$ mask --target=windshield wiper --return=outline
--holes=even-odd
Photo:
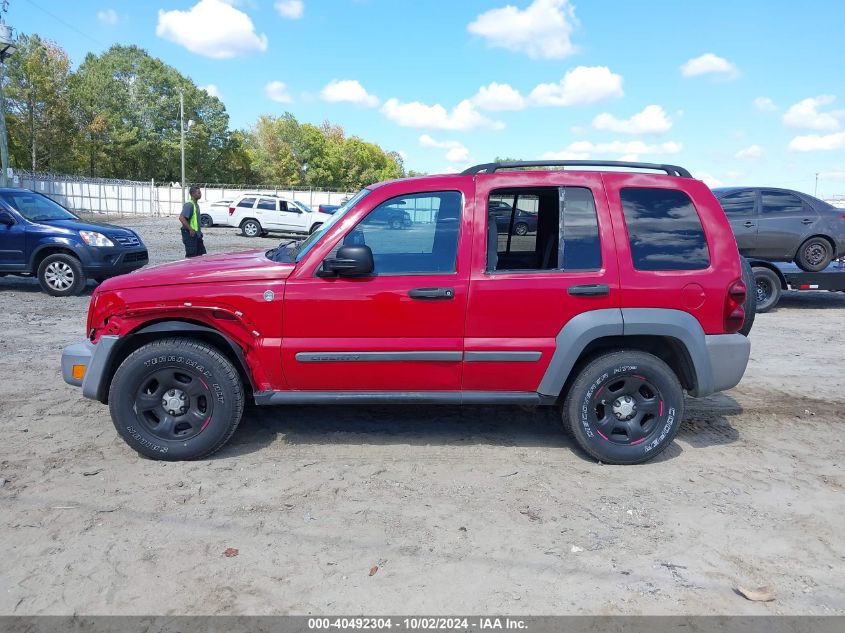
[[[284,248],[291,245],[301,241],[306,238],[294,238],[287,241],[281,243],[275,248],[271,249],[267,251],[266,256],[270,259],[275,261],[275,256]]]

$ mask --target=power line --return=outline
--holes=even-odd
[[[102,47],[106,47],[107,45],[93,37],[82,31],[73,25],[41,6],[31,0],[25,0],[30,4],[41,11],[72,30]]]

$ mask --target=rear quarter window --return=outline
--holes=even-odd
[[[699,216],[689,196],[682,191],[670,189],[636,188],[623,188],[620,193],[634,268],[644,271],[687,270],[706,269],[710,264],[710,257],[706,239]]]

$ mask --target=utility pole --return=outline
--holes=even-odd
[[[194,120],[189,120],[186,125],[184,122],[184,94],[182,90],[180,90],[180,135],[181,157],[181,181],[180,179],[182,197],[181,198],[180,205],[186,203],[185,192],[185,134],[194,124]]]
[[[7,58],[13,54],[16,49],[14,40],[13,29],[5,23],[4,16],[8,9],[9,0],[2,0],[0,7],[0,186],[4,187],[8,186],[8,180],[7,173],[9,166],[8,143],[5,114],[5,100],[3,92],[4,72],[4,64]]]
[[[184,102],[183,93],[180,89],[180,135],[181,157],[181,176],[180,180],[181,188],[181,193],[180,206],[185,203],[185,138],[184,115]]]
[[[819,172],[816,172],[815,175],[815,180],[814,197],[817,197],[818,183]]]

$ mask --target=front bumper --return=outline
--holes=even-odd
[[[123,274],[139,269],[149,262],[149,257],[147,249],[143,247],[130,249],[117,247],[113,248],[104,248],[97,251],[82,260],[83,269],[87,276],[106,278]]]
[[[750,340],[742,334],[728,334],[724,335],[705,335],[706,350],[709,357],[712,378],[711,393],[730,389],[739,383],[745,371],[750,355]]]
[[[82,393],[84,397],[102,401],[105,397],[107,385],[105,381],[110,358],[115,346],[120,338],[116,336],[101,336],[98,343],[94,344],[87,340],[64,348],[61,360],[63,380],[70,385],[82,387]],[[82,377],[78,377],[80,366],[85,368]],[[77,370],[76,376],[74,372],[75,366]]]

